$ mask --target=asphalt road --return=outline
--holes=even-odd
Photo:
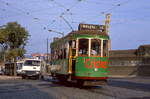
[[[46,81],[34,80],[24,80],[20,79],[16,80],[1,80],[0,83],[0,99],[150,99],[150,78],[131,78],[129,79],[111,79],[108,81],[108,85],[94,86],[90,86],[92,87],[87,86],[80,88],[73,83],[68,83],[64,84],[57,82],[51,82],[51,80]]]

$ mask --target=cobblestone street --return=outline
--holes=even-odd
[[[35,80],[24,80],[20,79],[12,80],[0,80],[0,99],[150,99],[150,79],[148,78],[129,78],[127,79],[111,79],[109,80],[108,85],[96,86],[86,86],[81,88],[77,87],[74,83],[61,84],[58,82],[52,82],[52,80],[45,81]]]

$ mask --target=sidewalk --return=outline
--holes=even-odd
[[[21,77],[17,76],[10,76],[4,75],[0,75],[0,80],[10,80],[21,79]]]

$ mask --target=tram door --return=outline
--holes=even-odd
[[[69,72],[74,74],[75,72],[75,63],[76,59],[75,61],[76,49],[76,42],[77,41],[73,40],[69,42]]]

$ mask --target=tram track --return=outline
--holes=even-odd
[[[105,86],[105,88],[102,86],[83,86],[83,87],[79,89],[83,90],[93,93],[99,94],[104,96],[113,97],[110,99],[123,99],[119,97],[117,97],[116,92],[112,92],[112,89],[109,88],[109,86]]]
[[[84,91],[91,93],[93,93],[105,96],[112,97],[111,99],[123,99],[123,98],[118,97],[116,93],[118,92],[113,92],[109,85],[95,86],[82,86],[82,87],[77,85],[76,83],[72,82],[64,82],[66,83],[62,82],[64,83],[57,81],[59,80],[51,80],[52,83],[55,84],[62,86],[64,86],[68,88],[76,88],[80,90],[81,92],[81,90]]]
[[[88,86],[79,86],[74,82],[61,82],[57,80],[52,80],[52,79],[44,81],[42,80],[25,80],[17,79],[19,80],[11,81],[9,80],[1,81],[0,90],[0,97],[1,95],[0,99],[4,99],[6,98],[1,98],[2,97],[7,97],[6,99],[10,99],[10,97],[16,97],[12,99],[21,99],[19,98],[28,99],[33,99],[34,96],[34,99],[49,99],[50,96],[50,99],[150,99],[150,96],[148,91],[142,90],[147,86],[140,86],[141,90],[138,90],[131,88],[132,82],[127,88],[126,85],[122,84],[118,78],[119,81],[117,83],[115,79],[111,79],[109,80],[107,85]],[[119,86],[114,86],[117,84]],[[131,83],[126,83],[129,84]],[[43,98],[44,97],[46,98]]]

